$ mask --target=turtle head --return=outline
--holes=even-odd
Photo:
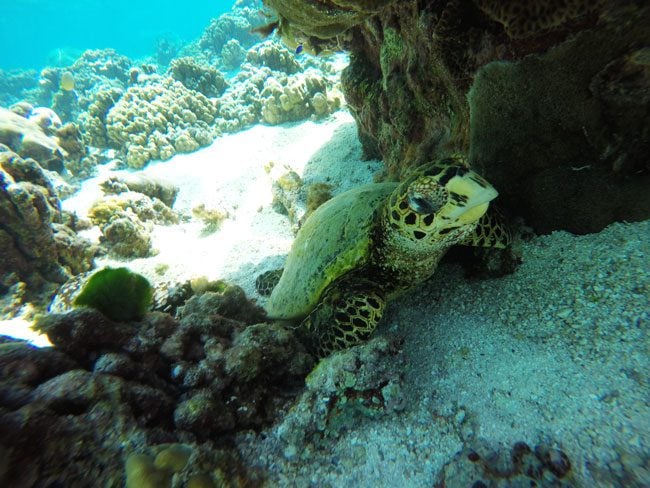
[[[485,179],[456,160],[443,160],[443,161],[426,165],[399,185],[390,198],[387,216],[391,227],[400,231],[416,241],[437,241],[462,235],[474,226],[487,210],[490,201],[497,197],[498,193]]]

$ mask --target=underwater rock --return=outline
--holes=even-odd
[[[66,155],[65,151],[60,147],[56,139],[47,135],[38,124],[4,108],[0,108],[0,144],[4,144],[23,158],[32,158],[39,162],[44,168],[59,170],[63,168],[63,161]]]
[[[181,83],[170,78],[153,78],[145,85],[131,86],[109,111],[106,117],[106,129],[111,144],[125,151],[127,166],[140,169],[153,159],[168,159],[178,152],[194,150],[211,142],[217,133],[211,125],[216,115],[216,106],[202,94],[187,88]],[[184,137],[187,141],[182,144],[176,143]]]
[[[101,183],[101,187],[105,194],[121,194],[129,191],[144,194],[153,200],[157,199],[161,201],[171,209],[172,208],[180,188],[166,179],[140,173],[128,173],[110,177]]]
[[[45,281],[61,283],[67,280],[71,274],[86,271],[92,266],[95,249],[88,241],[77,236],[73,230],[63,224],[60,203],[53,186],[41,167],[33,159],[23,159],[13,152],[5,151],[0,153],[0,214],[2,215],[3,227],[0,231],[0,253],[3,257],[0,266],[0,275],[4,286],[9,286],[18,280],[33,284],[35,290]]]
[[[37,322],[35,328],[41,332],[47,334],[51,342],[57,349],[78,360],[88,360],[93,352],[110,351],[120,350],[136,334],[137,330],[133,324],[115,322],[97,310],[90,308],[80,308],[65,314],[51,314],[41,317]]]
[[[221,286],[221,292],[205,292],[186,303],[179,322],[164,313],[148,313],[140,322],[116,323],[94,309],[82,308],[63,314],[44,315],[37,323],[38,329],[47,333],[55,348],[36,349],[21,342],[0,343],[0,449],[10,445],[9,464],[2,482],[12,486],[31,486],[38,480],[54,480],[64,486],[87,486],[89,473],[95,485],[122,486],[125,469],[129,482],[161,472],[188,486],[223,486],[260,478],[256,472],[244,469],[234,442],[237,434],[268,425],[292,403],[314,361],[290,330],[267,324],[246,325],[232,317],[253,319],[260,311],[235,287]]]
[[[38,385],[32,392],[32,401],[40,403],[44,407],[57,411],[59,413],[73,413],[85,410],[89,407],[93,400],[96,393],[97,386],[93,380],[93,375],[89,372],[82,369],[75,369],[59,375]]]
[[[577,233],[596,232],[615,220],[638,220],[650,217],[650,171],[647,166],[648,99],[641,94],[648,92],[647,59],[643,48],[650,40],[648,28],[650,8],[635,2],[568,2],[539,11],[538,6],[480,0],[432,5],[415,2],[349,1],[343,9],[338,1],[269,0],[264,2],[278,12],[282,26],[279,33],[290,47],[297,37],[321,38],[350,47],[351,58],[342,80],[345,96],[357,122],[366,157],[380,157],[386,162],[389,178],[401,178],[410,168],[454,151],[471,152],[470,161],[502,192],[500,204],[542,233],[562,228]]]
[[[296,38],[306,37],[310,43],[316,47],[322,44],[318,41],[342,35],[351,28],[362,23],[388,4],[395,3],[395,0],[359,0],[308,2],[300,0],[264,0],[264,3],[277,12],[281,25],[279,32],[285,42],[291,45],[296,42]]]
[[[650,20],[650,8],[631,22],[623,35],[615,24],[588,30],[540,55],[514,62],[493,62],[479,69],[469,96],[471,158],[484,175],[499,188],[503,202],[523,214],[529,224],[542,234],[560,228],[581,234],[600,231],[610,223],[619,220],[642,220],[650,217],[650,166],[647,161],[648,141],[650,134],[650,98],[635,95],[650,91],[649,60],[633,61],[639,50],[627,48],[641,39],[650,42],[645,26]]]
[[[221,72],[209,65],[200,63],[191,57],[181,57],[173,60],[169,69],[169,73],[173,79],[179,81],[187,88],[201,93],[207,97],[220,97],[229,85]]]
[[[376,418],[400,411],[404,408],[404,400],[401,390],[401,362],[397,344],[385,336],[370,339],[367,343],[338,352],[323,359],[306,378],[306,390],[295,403],[292,409],[283,419],[273,433],[281,439],[285,446],[285,453],[291,457],[302,451],[305,445],[323,436],[334,437],[351,425],[357,425],[365,418]]]
[[[184,320],[190,321],[195,320],[192,316],[204,317],[213,314],[217,314],[247,324],[254,324],[263,321],[265,317],[265,313],[262,308],[249,300],[242,289],[236,285],[232,285],[222,281],[217,281],[208,284],[207,289],[203,293],[196,295],[189,300],[185,306],[180,308],[178,312],[178,317],[181,322]]]
[[[63,353],[52,348],[37,348],[22,341],[9,341],[0,343],[0,382],[24,385],[36,385],[76,367],[77,363]]]

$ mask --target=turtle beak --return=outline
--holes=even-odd
[[[447,182],[446,189],[449,195],[448,202],[441,210],[438,215],[443,218],[443,221],[460,223],[462,225],[473,223],[477,221],[484,215],[488,208],[490,202],[498,196],[498,193],[494,187],[479,175],[473,171],[469,171],[464,174],[455,176]]]

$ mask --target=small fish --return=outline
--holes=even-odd
[[[75,84],[75,82],[74,77],[72,73],[68,71],[66,71],[61,75],[60,82],[60,88],[65,91],[70,91],[74,90]]]
[[[303,45],[302,43],[298,45],[295,50],[295,54],[300,54],[303,50]]]

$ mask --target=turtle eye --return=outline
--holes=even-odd
[[[414,211],[419,214],[432,214],[438,212],[442,206],[421,195],[414,194],[410,194],[408,197],[408,203],[410,208]]]

